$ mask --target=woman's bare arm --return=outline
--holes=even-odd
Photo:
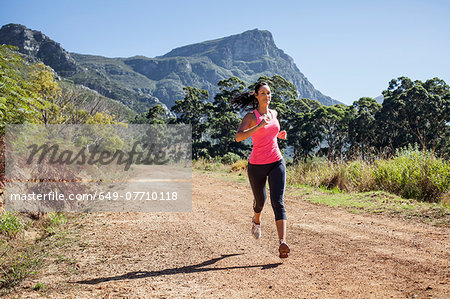
[[[248,113],[243,119],[239,127],[238,128],[235,139],[238,142],[245,140],[262,127],[266,125],[267,125],[267,121],[268,120],[264,119],[257,125],[256,124],[256,118],[254,114],[252,113]]]

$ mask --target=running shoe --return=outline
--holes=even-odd
[[[282,258],[287,258],[289,256],[290,250],[288,245],[283,241],[280,243],[279,250],[279,257]]]
[[[261,236],[261,224],[256,224],[254,220],[254,217],[252,217],[252,235],[256,238],[254,239],[259,239]]]

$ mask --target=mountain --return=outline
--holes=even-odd
[[[204,42],[177,48],[162,56],[155,58],[160,60],[167,59],[184,58],[187,69],[191,69],[193,73],[201,75],[207,82],[216,86],[218,81],[225,77],[236,76],[248,83],[252,83],[257,80],[260,76],[272,76],[276,74],[282,75],[286,79],[294,84],[298,92],[300,97],[314,99],[326,105],[340,104],[341,103],[329,97],[324,95],[314,87],[300,71],[295,64],[293,59],[276,46],[272,35],[269,31],[254,29],[243,33],[219,39]],[[144,66],[146,62],[141,60]],[[152,63],[147,60],[147,64]],[[191,62],[191,67],[187,62]]]
[[[9,24],[3,26],[0,30],[0,44],[6,44],[18,47],[20,52],[29,56],[39,59],[45,64],[50,66],[59,74],[65,76],[70,76],[81,70],[80,66],[75,61],[66,50],[64,50],[61,46],[39,31],[31,30],[22,25],[14,24]]]
[[[338,104],[339,102],[319,92],[298,69],[292,58],[276,47],[272,35],[269,31],[255,29],[239,34],[177,48],[164,55],[153,58],[138,56],[127,58],[110,58],[99,56],[69,53],[57,43],[38,31],[29,29],[22,25],[8,24],[0,28],[0,43],[17,46],[21,52],[39,59],[51,67],[61,76],[95,90],[103,95],[120,101],[137,112],[141,112],[158,103],[171,107],[176,100],[184,98],[183,86],[191,86],[208,90],[212,99],[213,95],[219,91],[217,84],[220,80],[236,76],[250,85],[261,76],[281,75],[295,85],[301,97],[314,99],[326,105]]]
[[[0,30],[0,44],[6,44],[18,47],[19,52],[23,53],[32,60],[39,60],[50,67],[58,73],[58,75],[76,84],[82,85],[96,91],[101,95],[114,100],[118,101],[137,112],[142,112],[147,110],[151,106],[155,104],[161,104],[157,98],[152,96],[146,89],[153,83],[145,77],[135,72],[127,66],[119,59],[106,58],[101,56],[81,55],[67,52],[60,44],[54,41],[41,32],[29,29],[23,25],[17,24],[9,24],[3,26]],[[73,59],[78,58],[84,65]],[[84,56],[89,57],[89,59],[83,60]],[[141,88],[145,92],[140,92]],[[96,61],[91,64],[90,61]]]

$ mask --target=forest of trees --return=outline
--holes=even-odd
[[[408,146],[414,146],[433,151],[438,155],[447,158],[450,153],[450,87],[442,80],[435,78],[422,82],[403,77],[391,80],[387,89],[383,91],[384,101],[381,105],[374,99],[367,97],[361,98],[350,106],[342,105],[326,106],[309,99],[298,99],[294,85],[278,75],[271,77],[261,77],[258,81],[265,81],[271,86],[272,92],[271,108],[278,110],[281,127],[289,133],[286,141],[280,141],[281,148],[291,147],[293,151],[294,161],[304,159],[312,155],[325,156],[331,160],[350,160],[356,158],[369,159],[375,157],[388,157],[394,154],[396,150]],[[166,114],[161,106],[155,106],[146,113],[135,118],[131,123],[183,123],[192,125],[193,135],[193,159],[221,157],[231,152],[244,158],[248,153],[250,147],[248,143],[237,143],[233,138],[244,112],[234,109],[229,102],[233,95],[247,90],[245,83],[235,76],[217,83],[221,92],[215,95],[213,104],[207,101],[209,96],[207,91],[192,87],[185,87],[185,98],[177,101],[171,110],[176,114],[176,118],[166,118]],[[256,82],[248,87],[250,91]]]

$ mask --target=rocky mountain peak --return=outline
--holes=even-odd
[[[39,31],[29,29],[23,25],[19,24],[6,24],[0,30],[0,41],[4,44],[12,45],[18,47],[20,52],[32,57],[40,60],[45,64],[51,67],[60,74],[65,75],[69,75],[81,69],[80,68],[75,61],[66,50],[63,49],[60,44],[54,41],[41,32]]]
[[[246,61],[251,61],[265,57],[271,57],[280,55],[279,51],[274,42],[272,35],[269,31],[254,29],[242,33],[222,38],[189,45],[177,48],[158,58],[177,57],[193,57],[208,56],[215,64],[225,67],[230,67],[233,60]]]
[[[18,47],[20,52],[32,56],[37,56],[40,48],[40,44],[45,40],[49,38],[39,31],[31,30],[23,25],[19,24],[8,24],[3,26],[0,30],[0,36],[3,43],[11,45]]]

